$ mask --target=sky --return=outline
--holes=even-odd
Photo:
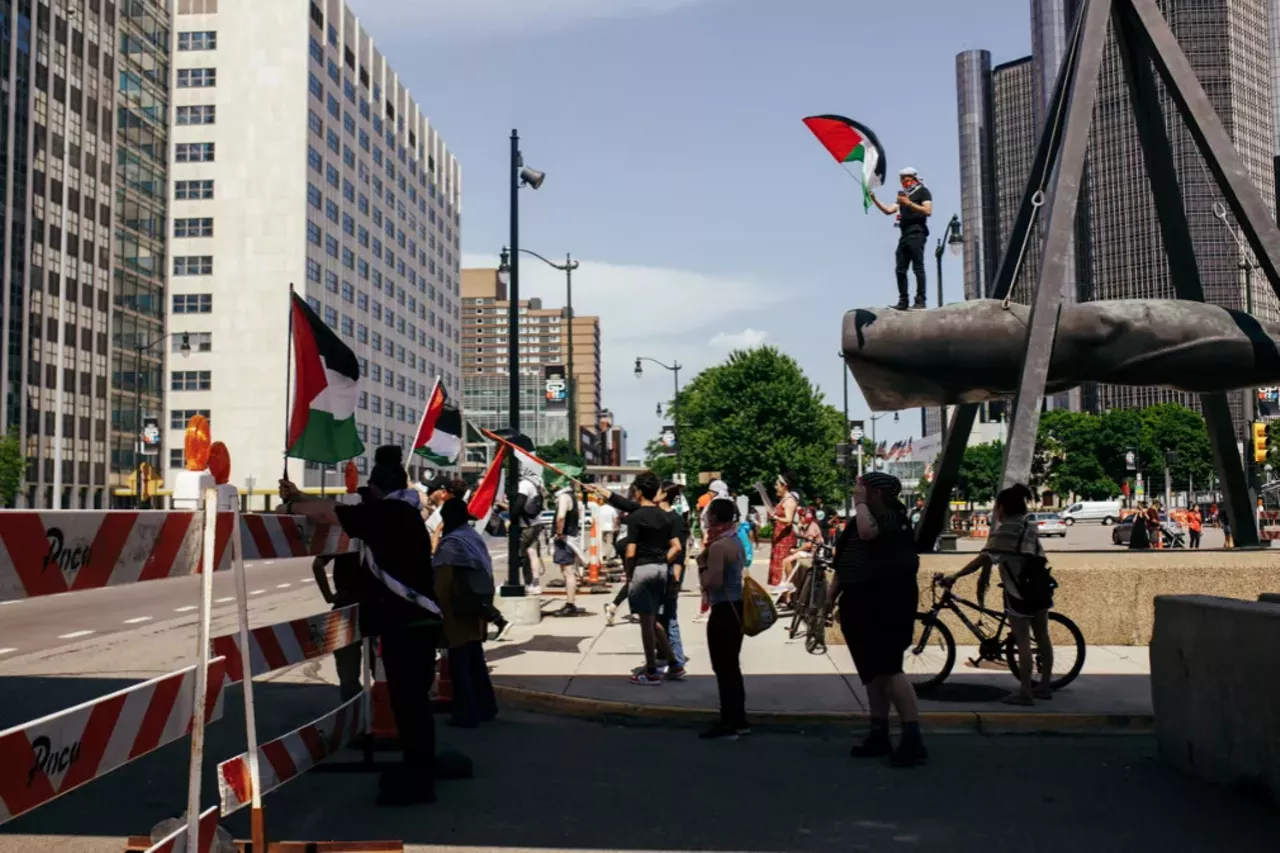
[[[671,375],[649,364],[642,379],[633,375],[637,355],[682,365],[681,384],[738,349],[767,343],[792,356],[833,405],[842,406],[841,317],[849,309],[895,303],[893,218],[863,211],[859,187],[800,122],[808,114],[838,113],[864,122],[876,132],[886,151],[891,185],[879,193],[889,203],[898,168],[917,167],[935,197],[928,261],[930,300],[935,296],[933,241],[960,207],[954,57],[963,49],[988,48],[995,64],[1030,53],[1028,0],[918,0],[908,5],[818,0],[347,0],[462,166],[462,266],[494,266],[509,233],[508,162],[511,130],[519,129],[525,164],[548,174],[541,188],[520,195],[520,245],[557,260],[569,252],[582,264],[574,276],[574,313],[601,316],[603,404],[629,432],[628,455],[637,456],[666,420],[654,412],[671,398]],[[564,275],[525,255],[521,265],[521,298],[541,297],[548,306],[563,305]],[[920,434],[918,409],[878,421],[878,438],[894,440]],[[963,299],[960,258],[944,258],[945,301]],[[850,376],[850,418],[871,415]]]

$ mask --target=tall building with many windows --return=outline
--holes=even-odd
[[[427,396],[437,376],[455,401],[461,396],[460,271],[461,169],[398,75],[343,0],[178,0],[176,29],[170,328],[189,335],[195,351],[185,358],[170,356],[168,382],[169,469],[182,466],[182,423],[194,411],[208,413],[214,438],[228,444],[236,483],[252,475],[260,484],[277,478],[285,443],[287,390],[286,375],[290,287],[357,353],[362,378],[355,418],[367,449],[356,465],[365,473],[377,445],[410,445]],[[305,485],[321,485],[322,471],[291,460],[291,476]]]

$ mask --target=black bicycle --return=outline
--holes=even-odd
[[[933,605],[928,612],[917,613],[914,641],[904,659],[904,671],[918,691],[926,691],[941,684],[953,670],[957,655],[957,646],[951,630],[939,616],[942,611],[950,611],[972,634],[977,641],[976,654],[967,661],[978,669],[985,662],[1007,667],[1015,678],[1020,678],[1017,644],[1011,631],[1007,614],[957,596],[951,588],[942,584],[943,574],[933,574],[931,590]],[[1049,682],[1055,691],[1070,684],[1080,673],[1085,661],[1086,647],[1082,633],[1074,622],[1060,613],[1050,612],[1048,616],[1053,653],[1053,671],[1063,673]],[[1032,649],[1038,673],[1042,670],[1042,656],[1033,634]],[[977,615],[976,622],[966,614],[965,608]],[[994,627],[985,623],[988,618],[995,620]]]
[[[793,614],[789,632],[789,639],[795,639],[803,627],[806,650],[812,654],[825,653],[827,649],[826,640],[827,611],[826,606],[826,593],[831,573],[834,569],[833,549],[829,546],[821,545],[815,550],[811,564],[800,587],[792,598]]]

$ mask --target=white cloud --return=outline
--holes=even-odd
[[[743,349],[752,349],[761,345],[768,336],[768,332],[751,328],[747,328],[737,333],[718,333],[710,339],[709,344],[714,347],[736,350]]]
[[[377,38],[391,39],[414,31],[414,37],[435,40],[442,36],[546,33],[597,20],[663,15],[706,0],[350,0],[355,13]]]

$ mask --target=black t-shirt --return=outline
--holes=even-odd
[[[353,505],[336,505],[335,512],[342,528],[350,537],[359,539],[370,551],[379,568],[406,586],[425,597],[435,600],[431,540],[418,509],[402,501],[384,499]],[[368,598],[363,602],[371,612],[371,621],[379,631],[400,627],[430,617],[427,611],[391,592],[376,579],[370,577]]]
[[[689,533],[689,528],[684,516],[674,510],[670,510],[667,514],[672,523],[672,538],[678,539],[681,551],[672,562],[672,566],[677,567],[683,566],[686,560],[686,556]],[[683,578],[682,574],[681,583]]]
[[[657,506],[642,506],[629,513],[625,521],[627,533],[626,540],[628,548],[632,545],[636,546],[635,565],[657,564],[666,565],[670,541],[674,537],[671,517]]]
[[[927,217],[924,213],[915,211],[904,206],[899,206],[899,227],[902,235],[921,233],[928,235]],[[908,198],[914,203],[919,205],[932,200],[931,192],[922,184],[917,183],[910,189],[906,191]]]
[[[916,550],[911,524],[906,514],[887,508],[874,514],[880,533],[875,539],[863,540],[858,536],[856,518],[852,517],[837,542],[834,558],[834,567],[841,585],[854,584],[901,576],[913,578],[919,569],[919,557]],[[865,511],[870,508],[863,506],[857,511]]]

